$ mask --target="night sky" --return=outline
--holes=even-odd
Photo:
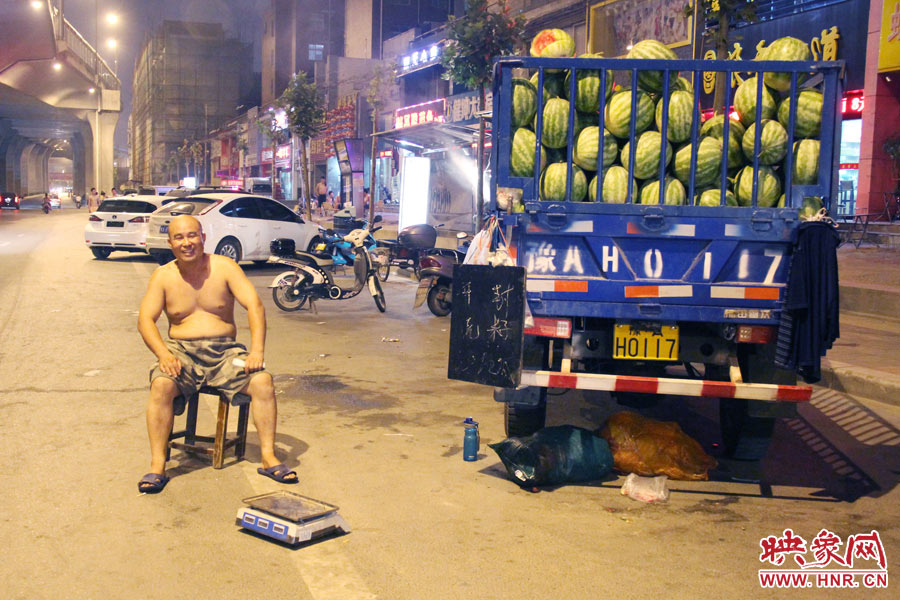
[[[112,68],[116,52],[107,47],[107,39],[112,38],[117,39],[118,61],[118,74],[123,86],[122,93],[123,109],[115,135],[115,146],[125,149],[127,145],[127,121],[131,108],[132,79],[135,60],[145,39],[164,19],[222,23],[228,36],[239,38],[243,43],[253,43],[254,61],[254,70],[260,71],[260,47],[263,28],[263,12],[270,4],[269,0],[63,0],[64,15],[89,43],[99,49],[101,55]],[[111,12],[118,14],[118,23],[114,25],[107,24],[106,15]]]

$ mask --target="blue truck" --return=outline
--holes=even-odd
[[[817,197],[828,210],[837,191],[843,63],[837,62],[670,60],[510,57],[495,62],[493,97],[490,213],[495,217],[517,265],[527,269],[526,298],[533,320],[526,320],[519,387],[494,389],[494,398],[504,403],[507,435],[526,435],[544,426],[548,387],[608,391],[622,403],[637,403],[665,394],[713,398],[720,402],[720,423],[726,456],[756,461],[764,456],[775,418],[794,415],[797,403],[810,399],[811,387],[797,384],[797,375],[775,366],[775,338],[782,312],[791,257],[804,199]],[[535,164],[532,176],[514,176],[511,169],[514,79],[536,74],[537,107],[545,106],[545,80],[554,72],[599,72],[601,90],[606,90],[608,76],[625,88],[639,89],[639,76],[647,72],[663,72],[663,89],[654,97],[662,106],[661,140],[667,139],[669,97],[678,76],[693,82],[693,116],[689,143],[696,149],[700,141],[702,79],[723,72],[726,81],[774,72],[791,85],[780,97],[790,99],[787,148],[794,148],[799,93],[814,86],[823,96],[818,177],[802,186],[793,181],[792,154],[789,150],[777,170],[785,192],[783,201],[771,207],[760,203],[763,179],[754,175],[750,200],[733,207],[724,192],[733,173],[727,171],[731,119],[723,119],[722,162],[714,188],[721,192],[715,206],[694,206],[698,152],[694,151],[684,205],[667,205],[661,184],[658,202],[642,204],[634,178],[636,143],[624,147],[630,154],[627,200],[619,204],[604,201],[601,184],[597,186],[596,201],[573,201],[573,183],[578,174],[572,163],[577,118],[574,101],[570,105],[565,161],[567,182],[565,199],[543,200],[539,147],[544,132],[542,109],[534,118]],[[763,75],[756,80],[755,124],[764,120]],[[607,96],[599,92],[600,109],[589,116],[604,133]],[[760,173],[761,135],[756,134],[750,164]],[[569,99],[576,97],[577,76],[566,78]],[[735,91],[726,85],[724,106],[731,108]],[[666,177],[666,163],[660,150],[658,177]],[[631,115],[635,115],[639,94],[632,94]],[[635,140],[636,119],[631,119],[629,139]]]

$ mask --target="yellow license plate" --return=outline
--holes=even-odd
[[[614,331],[614,359],[666,360],[678,360],[678,348],[679,332],[677,326],[662,325],[659,332],[633,329],[630,324],[616,324]]]
[[[325,251],[327,246],[326,245],[325,243],[318,243],[315,248],[315,250],[320,252]]]

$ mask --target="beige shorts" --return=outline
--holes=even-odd
[[[180,374],[175,378],[161,371],[158,360],[150,369],[150,382],[159,377],[165,377],[174,381],[185,398],[190,397],[204,386],[215,387],[222,391],[232,404],[236,404],[234,396],[249,383],[251,376],[264,371],[257,371],[248,375],[244,372],[243,367],[237,367],[232,362],[235,358],[246,359],[249,353],[243,345],[228,337],[217,337],[194,340],[166,340],[166,344],[170,351],[180,360],[182,367]],[[239,397],[238,404],[249,401]]]

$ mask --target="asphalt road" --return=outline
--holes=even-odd
[[[393,274],[385,286],[388,310],[380,315],[368,293],[345,301],[318,302],[318,312],[280,313],[265,286],[278,270],[245,264],[266,305],[268,321],[267,367],[275,376],[279,406],[278,453],[299,475],[301,483],[289,489],[337,505],[353,532],[293,549],[241,531],[233,520],[243,498],[280,488],[256,473],[260,453],[252,426],[247,459],[218,470],[174,451],[168,487],[158,496],[138,494],[136,484],[149,462],[144,421],[148,369],[153,359],[136,332],[137,307],[155,264],[144,256],[114,253],[109,261],[96,261],[82,243],[85,212],[63,206],[62,211],[0,213],[0,488],[3,597],[12,598],[260,597],[302,599],[449,599],[782,597],[759,586],[760,557],[760,540],[789,528],[810,542],[823,527],[842,537],[878,530],[890,567],[897,570],[900,547],[897,482],[900,477],[900,409],[855,400],[821,389],[799,418],[779,423],[765,467],[773,496],[764,498],[758,485],[723,482],[671,482],[669,503],[644,505],[619,494],[623,478],[529,493],[512,483],[487,443],[504,439],[502,414],[487,388],[446,379],[449,320],[433,317],[424,307],[411,311],[415,285]],[[572,392],[551,398],[549,421],[595,428],[617,407],[607,395]],[[705,403],[666,398],[656,414],[676,419],[712,453],[717,452],[716,408]],[[481,422],[482,454],[476,463],[462,461],[463,419],[468,415]],[[201,427],[212,428],[214,402],[201,403]],[[815,585],[790,597],[831,597]],[[890,596],[891,591],[856,590],[852,597]],[[240,339],[247,341],[246,315],[240,312]]]

